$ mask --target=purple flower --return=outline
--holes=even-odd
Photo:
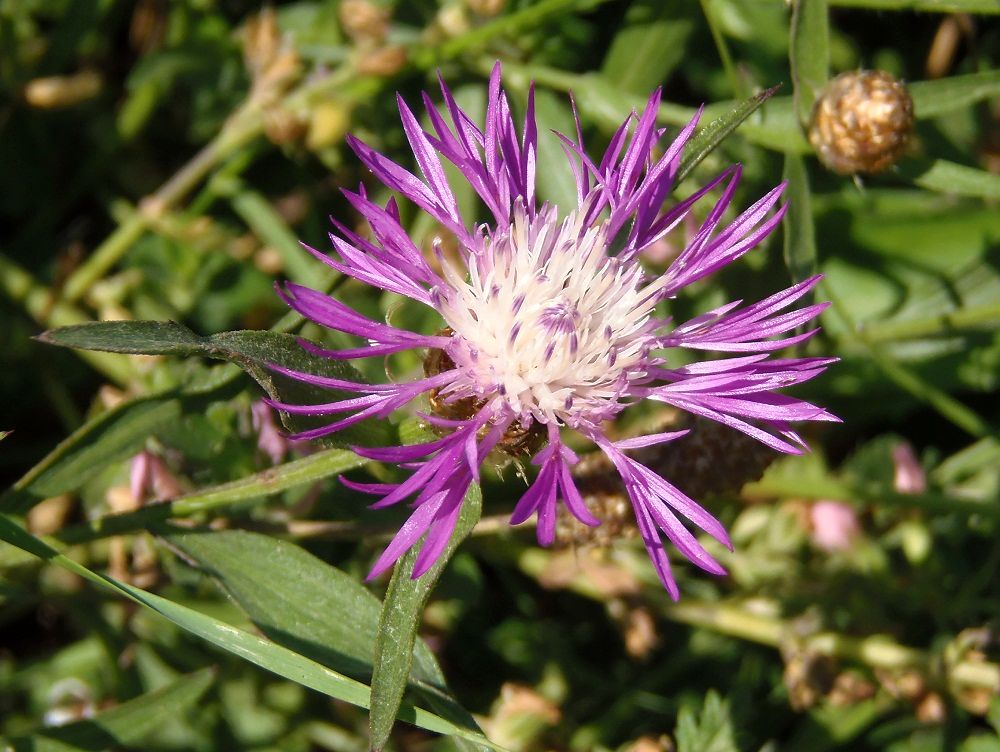
[[[364,345],[334,352],[303,342],[311,352],[339,360],[384,355],[415,348],[426,350],[425,377],[406,383],[369,385],[274,368],[305,383],[355,393],[354,397],[320,405],[272,404],[289,413],[335,416],[329,425],[295,435],[301,440],[323,436],[367,418],[381,418],[425,393],[432,408],[425,418],[441,437],[420,445],[354,449],[364,456],[414,470],[399,484],[343,482],[351,488],[381,497],[372,507],[385,507],[412,498],[413,513],[373,566],[371,578],[385,570],[425,535],[412,575],[418,578],[436,561],[451,535],[467,490],[491,451],[531,452],[540,472],[515,507],[512,524],[536,515],[539,543],[553,542],[558,500],[585,525],[598,525],[577,490],[570,470],[578,458],[562,441],[561,429],[572,429],[599,446],[620,473],[656,571],[673,598],[679,597],[663,543],[664,537],[697,566],[716,574],[725,572],[685,525],[684,520],[732,548],[722,524],[676,487],[628,455],[629,450],[680,438],[684,430],[613,442],[601,425],[646,398],[722,422],[782,452],[801,453],[806,445],[789,425],[796,421],[837,419],[821,408],[775,391],[819,375],[833,359],[774,359],[770,353],[809,338],[816,330],[792,333],[817,316],[826,304],[787,310],[817,284],[816,276],[750,306],[736,301],[680,324],[658,314],[657,305],[755,248],[781,220],[785,206],[777,206],[784,186],[775,188],[728,224],[722,223],[741,174],[734,166],[680,203],[667,205],[684,146],[696,128],[697,115],[656,158],[665,131],[655,124],[660,91],[618,128],[599,163],[587,156],[578,124],[576,139],[560,136],[576,181],[577,206],[558,208],[536,200],[537,131],[531,90],[520,136],[501,85],[499,63],[491,75],[484,129],[460,109],[442,80],[443,112],[423,95],[431,130],[425,132],[404,100],[397,99],[403,126],[422,178],[350,136],[349,145],[379,181],[420,207],[458,239],[458,261],[437,250],[438,267],[432,267],[402,226],[395,199],[383,207],[367,199],[364,189],[343,193],[371,227],[370,240],[336,221],[335,258],[310,250],[330,267],[380,289],[401,294],[438,311],[442,326],[435,334],[418,334],[371,320],[324,294],[290,283],[278,292],[292,308],[318,324],[362,338]],[[720,186],[721,196],[663,275],[649,276],[638,257],[690,217],[694,204]],[[492,214],[490,224],[476,225],[461,215],[440,158],[455,164]],[[676,368],[666,367],[664,354],[673,347],[733,354]]]

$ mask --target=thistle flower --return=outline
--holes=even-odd
[[[458,239],[458,261],[436,248],[437,264],[433,268],[404,230],[394,198],[382,207],[360,190],[343,194],[370,225],[371,240],[335,220],[334,257],[308,249],[332,268],[380,289],[397,293],[436,310],[442,321],[436,334],[415,333],[370,320],[325,294],[289,282],[278,291],[288,305],[317,324],[363,338],[363,346],[331,351],[303,341],[312,353],[339,360],[386,355],[415,348],[426,350],[425,377],[404,383],[364,384],[271,367],[301,382],[357,394],[324,405],[271,404],[287,413],[342,417],[293,437],[312,440],[368,418],[381,418],[426,393],[432,409],[424,417],[440,437],[418,445],[354,449],[363,456],[414,470],[399,484],[343,482],[352,489],[382,497],[371,506],[383,508],[411,498],[414,511],[373,566],[369,578],[380,574],[425,536],[413,567],[414,578],[427,571],[443,551],[458,518],[464,497],[486,457],[496,450],[532,455],[539,472],[513,510],[512,525],[536,515],[538,542],[548,546],[555,537],[557,502],[587,526],[600,524],[585,504],[570,472],[579,457],[562,441],[563,428],[577,432],[603,450],[623,480],[641,536],[661,581],[675,600],[679,596],[663,541],[664,537],[698,567],[718,575],[725,572],[681,520],[732,548],[723,525],[682,491],[628,455],[628,451],[681,438],[683,430],[615,441],[605,433],[604,424],[632,405],[649,399],[721,422],[781,452],[800,453],[806,445],[789,425],[795,421],[836,419],[821,408],[775,391],[816,377],[833,359],[774,359],[772,352],[805,340],[817,330],[791,333],[823,311],[824,303],[784,312],[817,284],[815,276],[750,306],[736,301],[680,324],[658,314],[656,306],[756,247],[783,218],[779,185],[720,230],[741,174],[733,166],[682,202],[666,207],[684,147],[697,126],[697,115],[657,158],[664,131],[655,124],[660,90],[616,131],[599,163],[587,156],[578,121],[575,139],[560,135],[576,183],[577,205],[570,208],[539,204],[536,197],[537,132],[532,88],[520,137],[501,83],[499,63],[490,77],[485,128],[480,128],[459,106],[442,80],[443,112],[423,95],[431,130],[423,131],[410,107],[398,96],[402,124],[422,178],[355,138],[347,141],[362,162],[382,183],[429,214]],[[722,193],[690,241],[661,276],[650,276],[639,262],[640,255],[685,221],[697,203],[719,186]],[[477,226],[461,215],[442,166],[442,157],[457,166],[493,217]],[[669,369],[663,355],[673,347],[733,355]]]

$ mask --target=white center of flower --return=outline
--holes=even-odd
[[[438,292],[439,309],[454,335],[449,354],[463,374],[454,389],[454,396],[500,397],[521,420],[531,417],[543,423],[596,423],[617,413],[623,406],[617,402],[630,383],[643,379],[650,364],[649,352],[653,338],[650,315],[656,302],[656,282],[645,286],[643,270],[636,262],[623,263],[609,256],[604,224],[583,228],[576,212],[559,224],[554,208],[545,208],[531,221],[518,210],[508,233],[486,239],[482,253],[470,257],[468,276],[444,263],[444,275],[450,289]]]

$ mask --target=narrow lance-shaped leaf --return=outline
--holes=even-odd
[[[265,634],[274,641],[357,679],[370,682],[372,674],[372,652],[379,630],[380,602],[363,585],[341,571],[323,562],[292,543],[245,531],[170,533],[164,536],[167,543],[213,575]],[[433,654],[423,640],[417,639],[413,646],[413,670],[409,683],[437,713],[473,731],[480,731],[471,715],[448,693],[444,676]],[[266,562],[266,576],[261,576],[261,562]]]
[[[902,177],[909,179],[915,184],[928,190],[954,195],[966,196],[985,199],[1000,199],[1000,176],[972,167],[958,164],[937,158],[936,160],[909,160],[899,165],[899,172]]]
[[[784,179],[788,182],[789,208],[783,222],[784,228],[784,259],[793,280],[798,283],[815,273],[817,254],[815,232],[811,203],[811,194],[808,174],[804,160],[798,155],[786,154],[784,160]]]
[[[149,321],[115,321],[90,323],[50,330],[37,337],[43,342],[68,347],[123,353],[206,357],[225,360],[239,365],[274,399],[297,404],[329,402],[336,398],[337,392],[312,386],[276,373],[268,368],[269,364],[277,364],[293,370],[355,382],[364,381],[363,377],[347,363],[314,355],[302,348],[297,338],[289,334],[266,331],[234,331],[201,337],[177,323]],[[365,421],[335,434],[325,442],[332,446],[342,446],[347,443],[380,444],[388,440],[386,424],[375,421]],[[322,424],[322,417],[282,414],[283,423],[291,431],[305,430]]]
[[[571,172],[567,169],[566,158],[559,140],[552,131],[563,133],[573,133],[575,127],[571,111],[564,98],[547,91],[538,91],[535,104],[538,127],[537,179],[539,198],[561,207],[576,206],[576,188]]]
[[[642,97],[648,96],[648,92],[667,79],[670,74],[685,58],[688,43],[697,27],[691,11],[696,5],[685,0],[638,0],[628,4],[621,26],[615,34],[601,67],[601,75],[623,90]]]
[[[914,103],[914,114],[917,119],[931,118],[970,106],[981,101],[1000,98],[1000,70],[987,70],[982,72],[924,81],[916,81],[908,83],[908,89]]]
[[[791,21],[790,63],[794,85],[793,94],[800,123],[807,126],[815,102],[829,77],[830,54],[829,49],[829,24],[827,0],[794,0]]]
[[[387,742],[409,678],[413,657],[413,649],[423,609],[439,577],[458,545],[470,532],[480,517],[482,500],[478,484],[473,484],[466,495],[461,513],[452,536],[440,557],[430,570],[417,579],[411,577],[419,549],[419,545],[413,547],[396,563],[382,608],[375,645],[374,667],[370,721],[371,743],[373,750],[381,750]]]
[[[228,506],[254,499],[263,499],[286,490],[321,480],[364,465],[369,461],[348,450],[331,449],[319,451],[229,482],[193,491],[165,502],[149,504],[135,511],[109,515],[65,528],[53,536],[64,544],[72,544],[155,527],[167,520],[212,512]]]
[[[232,653],[278,675],[332,697],[363,708],[370,707],[371,693],[367,686],[287,648],[170,600],[107,576],[96,573],[63,555],[19,526],[6,516],[0,513],[0,539],[46,561],[68,570],[91,582],[111,590],[158,613],[182,628],[228,652]],[[464,739],[500,752],[505,751],[481,735],[460,727],[429,711],[403,704],[399,706],[399,719],[428,730]]]
[[[0,509],[10,513],[23,513],[43,499],[78,489],[110,463],[124,458],[141,448],[146,438],[159,428],[181,417],[181,400],[174,394],[140,398],[124,403],[89,421],[68,437],[18,481],[0,499]]]
[[[734,131],[779,90],[780,85],[760,92],[746,100],[726,114],[714,120],[707,126],[701,129],[686,145],[683,158],[677,174],[676,182],[679,183],[726,138]]]

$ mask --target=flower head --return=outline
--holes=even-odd
[[[291,308],[321,325],[363,338],[363,346],[332,352],[304,342],[313,353],[340,359],[382,356],[414,348],[426,350],[425,377],[404,383],[369,385],[274,368],[305,382],[358,395],[323,405],[273,405],[297,414],[340,416],[327,425],[295,436],[315,439],[370,417],[382,417],[425,393],[432,408],[426,419],[441,437],[419,445],[355,449],[360,455],[414,469],[400,484],[364,484],[343,480],[349,487],[381,497],[373,507],[390,506],[412,497],[413,513],[377,561],[370,576],[382,572],[425,536],[412,573],[419,577],[438,559],[456,523],[464,496],[485,458],[497,449],[531,454],[539,472],[513,511],[512,524],[536,515],[539,542],[553,542],[558,500],[584,524],[599,525],[577,490],[571,470],[579,458],[562,440],[562,429],[574,430],[601,448],[622,477],[643,539],[662,582],[675,599],[678,594],[663,543],[664,536],[694,564],[716,574],[724,571],[681,520],[730,546],[724,527],[698,504],[627,452],[682,437],[684,430],[613,441],[601,426],[630,406],[648,398],[724,423],[781,452],[799,453],[806,445],[790,427],[792,421],[836,419],[819,407],[775,392],[818,375],[831,359],[773,359],[771,352],[807,339],[815,330],[791,334],[822,312],[823,304],[787,311],[819,281],[813,277],[751,306],[733,302],[679,325],[657,313],[657,305],[754,248],[781,221],[780,185],[723,227],[741,170],[734,166],[680,203],[667,206],[684,146],[696,127],[697,115],[658,158],[665,132],[655,124],[660,91],[619,127],[599,163],[587,156],[578,125],[575,140],[560,135],[576,182],[578,204],[570,209],[537,203],[535,189],[537,138],[532,89],[519,136],[496,66],[491,77],[485,127],[480,128],[458,106],[442,80],[444,115],[424,96],[431,129],[425,132],[404,100],[398,99],[403,126],[422,178],[352,137],[348,142],[374,177],[425,211],[458,239],[458,259],[450,259],[439,247],[433,267],[405,232],[394,200],[381,207],[361,191],[344,194],[371,227],[370,240],[335,222],[334,257],[311,251],[331,267],[378,288],[404,295],[437,311],[442,323],[436,334],[419,334],[367,319],[333,298],[292,283],[279,291]],[[664,274],[652,277],[639,263],[639,256],[689,219],[696,203],[719,186],[722,194]],[[460,213],[441,160],[454,163],[493,215],[488,224],[475,225]],[[668,369],[663,355],[671,348],[718,351],[733,356]]]

